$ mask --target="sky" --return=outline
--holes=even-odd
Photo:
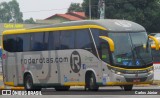
[[[18,4],[19,2],[20,11],[23,12],[23,17],[24,21],[26,19],[28,19],[32,17],[34,20],[39,19],[44,19],[48,17],[58,13],[59,14],[63,14],[67,12],[67,8],[69,7],[71,3],[81,3],[84,1],[82,0],[17,0]],[[6,2],[12,1],[10,0],[0,0],[0,3],[5,1]]]

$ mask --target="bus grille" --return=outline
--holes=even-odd
[[[143,77],[145,78],[126,78],[126,81],[129,82],[145,82],[147,78],[148,77]]]

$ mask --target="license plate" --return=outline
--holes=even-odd
[[[140,79],[134,79],[133,82],[140,82]]]

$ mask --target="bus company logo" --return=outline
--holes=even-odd
[[[130,23],[122,21],[115,21],[115,24],[122,27],[131,27],[132,25]]]
[[[73,72],[78,73],[80,71],[81,67],[81,59],[79,53],[77,51],[73,51],[70,58],[70,65]]]

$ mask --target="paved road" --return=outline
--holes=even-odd
[[[109,87],[104,87],[99,89],[99,91],[85,91],[84,88],[80,87],[73,87],[68,91],[55,91],[54,88],[52,88],[42,89],[42,95],[160,95],[160,88],[159,86],[155,86],[141,87],[134,87],[132,91],[125,91],[119,87],[118,86],[114,87],[116,86],[113,86]]]
[[[70,91],[56,91],[53,89],[42,89],[42,96],[32,96],[29,98],[118,98],[116,97],[121,98],[159,98],[160,96],[160,87],[158,86],[150,86],[148,87],[135,87],[134,86],[133,91],[124,91],[119,87],[106,87],[100,88],[100,90],[96,92],[86,91],[81,87],[72,87]],[[145,91],[146,93],[148,92],[150,92],[149,91],[156,92],[158,93],[154,95],[144,94]],[[20,98],[24,97],[27,98],[27,96],[13,96],[12,97],[13,98]],[[0,96],[0,98],[7,98],[11,97],[11,96]],[[141,94],[142,92],[143,94]]]
[[[149,95],[124,95],[126,96],[122,95],[117,95],[119,96],[115,95],[95,95],[97,96],[89,95],[49,95],[45,96],[0,96],[0,98],[29,98],[27,97],[32,98],[159,98],[160,96],[156,95],[155,96]]]
[[[43,95],[150,95],[152,92],[152,95],[160,95],[160,87],[156,86],[142,87],[134,87],[132,91],[125,91],[123,90],[119,87],[118,86],[114,87],[110,86],[112,87],[104,87],[100,88],[100,90],[95,92],[93,91],[84,91],[84,89],[79,87],[80,88],[71,88],[70,91],[56,91],[53,89],[43,89],[42,92]]]

